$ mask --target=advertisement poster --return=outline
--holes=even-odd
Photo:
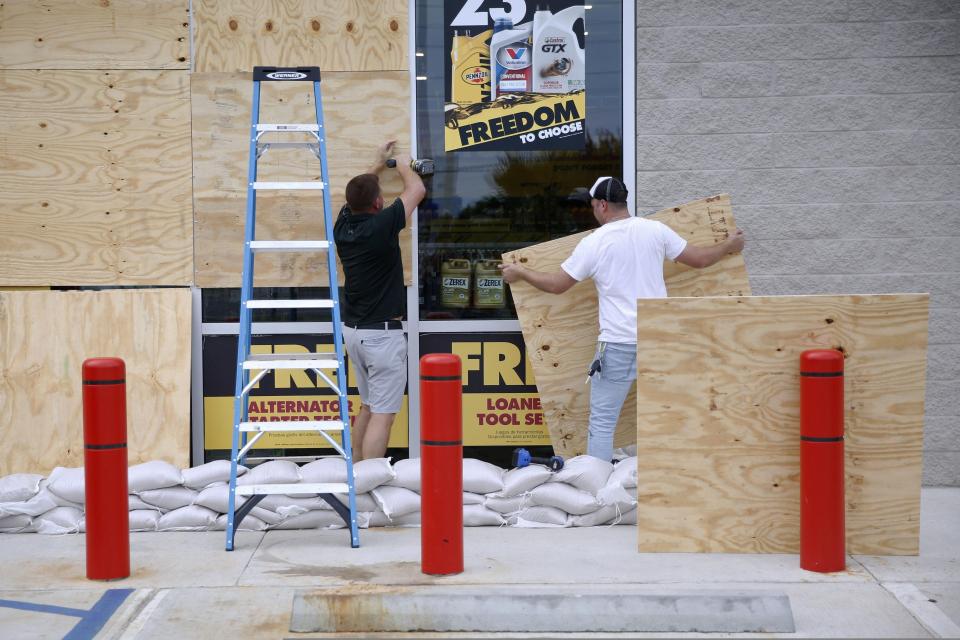
[[[444,0],[445,50],[449,57],[445,79],[445,151],[481,150],[492,151],[580,150],[584,148],[586,107],[585,64],[586,11],[584,3],[567,0],[538,0],[536,4],[523,0]]]
[[[266,375],[248,395],[248,421],[339,420],[339,399],[326,383],[311,372],[296,370],[277,370]],[[231,448],[233,426],[237,335],[205,336],[203,344],[204,444],[206,450],[227,450]],[[333,352],[332,336],[278,335],[274,336],[253,336],[251,352],[255,354]],[[255,445],[253,453],[260,449],[333,449],[322,435],[308,432],[275,432],[265,434]],[[408,402],[405,394],[402,407],[393,424],[388,447],[408,447]],[[348,362],[349,415],[352,423],[358,414],[361,402],[355,384],[355,375]],[[330,433],[336,443],[341,443],[341,433]]]
[[[522,335],[517,333],[462,334],[439,333],[420,335],[421,356],[430,353],[452,353],[461,357],[463,390],[462,403],[463,446],[521,446],[550,445],[551,441],[544,419],[531,365],[528,361]]]

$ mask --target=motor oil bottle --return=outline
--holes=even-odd
[[[505,307],[505,297],[503,276],[499,268],[500,260],[479,260],[475,263],[473,283],[473,308],[478,309],[499,309]]]
[[[499,30],[495,29],[490,41],[490,59],[493,71],[491,90],[491,101],[504,94],[531,92],[532,87],[531,48],[532,22]]]
[[[491,73],[489,53],[490,38],[494,32],[489,29],[471,37],[469,30],[463,35],[454,34],[451,47],[451,101],[463,105],[476,103],[490,100],[491,80]]]
[[[574,27],[577,20],[585,20],[585,11],[583,5],[566,8],[553,15],[549,10],[537,10],[534,15],[533,30],[532,91],[542,93],[566,93],[585,89],[585,49],[581,48]]]
[[[470,303],[471,281],[471,262],[466,259],[451,259],[441,262],[441,306],[449,308],[468,308]]]

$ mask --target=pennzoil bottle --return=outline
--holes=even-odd
[[[488,29],[475,36],[471,36],[469,30],[463,35],[454,34],[451,49],[451,101],[462,105],[489,101],[491,88],[491,71],[489,53],[489,41],[494,31]]]

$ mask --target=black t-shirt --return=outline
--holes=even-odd
[[[343,266],[345,283],[340,293],[341,317],[343,321],[352,324],[364,324],[384,321],[405,316],[405,291],[398,234],[405,227],[406,219],[403,202],[399,197],[391,205],[376,213],[353,213],[346,204],[341,210],[334,227],[334,236],[337,253]]]

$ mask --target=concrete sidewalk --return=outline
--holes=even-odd
[[[156,639],[217,637],[242,638],[329,637],[333,634],[289,632],[294,595],[313,590],[362,591],[415,590],[417,585],[444,585],[451,590],[489,588],[491,595],[523,586],[532,593],[621,590],[633,594],[732,593],[787,594],[793,614],[795,633],[766,634],[762,637],[960,637],[960,488],[924,488],[922,498],[920,555],[915,557],[849,557],[847,571],[829,576],[803,571],[797,555],[637,554],[635,527],[629,526],[568,529],[466,528],[465,533],[465,571],[461,575],[438,578],[421,574],[419,528],[361,530],[361,549],[350,549],[347,531],[304,531],[240,532],[235,552],[223,551],[223,532],[131,534],[132,577],[104,584],[85,580],[85,536],[0,535],[3,569],[0,573],[0,638],[63,638],[82,623],[72,637]],[[575,633],[566,637],[752,637],[756,633]],[[442,633],[399,634],[411,637],[565,637],[559,633],[527,634],[519,629],[512,634]]]

